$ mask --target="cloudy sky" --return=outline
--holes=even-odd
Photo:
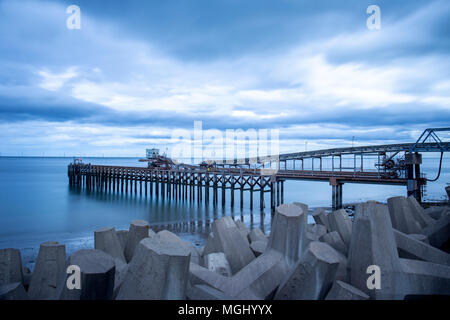
[[[148,146],[170,147],[172,133],[177,129],[192,130],[194,121],[202,121],[204,129],[279,129],[282,151],[304,151],[306,141],[308,149],[348,146],[353,142],[362,145],[382,143],[413,142],[426,127],[450,126],[450,1],[384,0],[307,1],[301,0],[258,0],[100,1],[86,0],[56,1],[0,0],[0,151],[2,155],[71,155],[140,156]],[[66,8],[73,3],[81,7],[81,30],[68,30]],[[381,30],[368,30],[366,8],[373,3],[381,8]]]

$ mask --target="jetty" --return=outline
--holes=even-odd
[[[332,189],[331,195],[332,209],[342,209],[342,186],[346,183],[393,185],[406,186],[406,196],[413,196],[421,204],[423,190],[429,180],[421,173],[422,153],[436,152],[441,154],[440,162],[435,165],[439,170],[437,180],[441,172],[443,153],[450,151],[450,143],[442,141],[438,134],[450,130],[450,128],[429,128],[424,131],[415,143],[350,147],[274,155],[263,157],[228,160],[216,163],[212,166],[181,164],[169,167],[137,167],[93,165],[76,161],[68,165],[68,176],[70,185],[84,188],[90,191],[141,195],[146,197],[167,198],[210,204],[218,206],[218,193],[221,192],[221,202],[224,207],[227,197],[227,190],[231,191],[229,197],[232,208],[235,204],[235,191],[239,190],[240,195],[239,199],[240,207],[244,207],[244,192],[250,192],[250,209],[254,209],[254,193],[259,194],[259,206],[262,211],[265,206],[264,193],[270,193],[270,207],[272,211],[278,206],[284,203],[284,184],[286,180],[328,181]],[[375,170],[364,165],[366,157],[376,158]],[[351,165],[343,166],[343,158],[353,160]],[[323,161],[331,161],[331,168],[324,168]],[[276,165],[275,171],[273,165],[274,161]]]

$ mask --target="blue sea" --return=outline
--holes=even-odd
[[[254,211],[249,210],[249,192],[244,192],[244,207],[241,211],[239,204],[239,191],[235,191],[235,207],[231,208],[229,201],[229,190],[227,190],[227,205],[222,209],[219,192],[219,206],[214,208],[211,201],[209,207],[195,202],[184,201],[128,195],[94,193],[69,187],[67,172],[67,165],[73,160],[69,158],[7,157],[0,157],[0,248],[20,248],[25,265],[32,268],[39,248],[39,244],[45,241],[58,241],[66,245],[68,255],[82,248],[93,248],[93,231],[101,227],[114,226],[117,230],[127,229],[131,220],[140,219],[148,221],[154,230],[168,229],[186,240],[191,241],[198,246],[204,244],[213,220],[226,215],[242,220],[249,228],[260,227],[268,234],[271,224],[270,201],[267,193],[265,213],[259,210],[259,193],[254,194]],[[331,187],[326,182],[286,181],[284,191],[284,202],[303,202],[311,207],[329,207],[331,202]],[[401,186],[345,184],[343,188],[343,203],[351,203],[372,200],[385,201],[388,197],[406,195],[406,188]],[[450,180],[450,167],[448,159],[444,158],[440,180],[427,184],[425,200],[446,200],[445,187]],[[94,164],[137,166],[146,166],[138,162],[138,158],[83,158],[84,162]],[[438,172],[439,156],[425,158],[421,168],[428,178],[434,178]]]

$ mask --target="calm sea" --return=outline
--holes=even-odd
[[[131,220],[140,219],[148,221],[154,230],[167,229],[198,245],[202,245],[210,231],[211,224],[214,219],[227,215],[240,219],[250,228],[259,227],[269,233],[271,220],[270,207],[262,214],[259,208],[259,193],[255,193],[253,213],[249,208],[249,192],[245,192],[244,209],[239,208],[239,191],[236,191],[234,208],[229,207],[229,190],[227,190],[227,206],[222,209],[220,198],[218,207],[199,205],[195,202],[155,199],[137,196],[91,193],[70,188],[68,184],[67,165],[71,162],[71,158],[28,158],[0,157],[0,248],[14,247],[21,250],[25,264],[32,268],[41,242],[53,240],[66,244],[68,255],[81,248],[93,248],[93,231],[102,227],[113,226],[117,229],[127,229]],[[331,187],[325,182],[307,182],[287,181],[285,185],[285,203],[297,201],[307,203],[311,208],[331,205]],[[390,196],[405,195],[405,187],[352,184],[345,184],[343,188],[343,199],[345,203],[373,200],[384,201]],[[439,180],[428,184],[426,196],[427,200],[439,200],[446,199],[445,186],[450,180],[450,168],[448,160],[444,156],[442,173]],[[94,164],[138,166],[146,166],[138,162],[138,158],[84,158],[84,162]],[[424,158],[422,170],[430,178],[434,178],[437,173],[439,158]],[[267,208],[271,200],[266,198]]]

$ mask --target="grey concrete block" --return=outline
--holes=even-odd
[[[66,249],[64,244],[60,244],[57,242],[45,242],[41,244],[36,262],[34,271],[31,277],[28,293],[31,300],[53,300],[58,299],[58,292],[57,288],[60,277],[66,270]]]
[[[127,274],[117,297],[118,300],[173,300],[186,299],[186,292],[189,273],[190,252],[182,246],[170,241],[161,241],[159,237],[143,239],[139,244],[135,255],[129,265]]]
[[[110,255],[114,258],[116,258],[124,262],[126,262],[124,253],[115,229],[114,227],[109,227],[100,229],[94,231],[94,245],[95,249],[101,250]]]
[[[324,235],[327,233],[327,229],[325,226],[318,224],[314,224],[311,229],[310,232],[318,239],[319,239]]]
[[[203,257],[204,253],[205,246],[200,246],[196,248],[198,253],[199,257]]]
[[[222,275],[223,276],[230,277],[232,274],[231,268],[228,262],[224,253],[220,252],[221,253],[213,253],[209,254],[204,257],[204,264],[207,269],[211,271],[217,272],[217,273]]]
[[[203,256],[205,256],[208,254],[216,252],[220,252],[220,251],[217,244],[216,243],[214,234],[212,233],[213,232],[209,233],[203,252]]]
[[[115,267],[114,288],[113,291],[113,299],[117,299],[116,298],[125,279],[126,275],[128,271],[128,264],[119,259],[116,258],[114,259]]]
[[[434,207],[430,207],[424,210],[424,213],[431,217],[431,218],[435,220],[439,220],[442,216],[446,214],[450,214],[450,207],[446,206],[432,206]]]
[[[288,271],[288,267],[282,254],[273,250],[269,250],[254,260],[236,274],[231,277],[225,277],[195,264],[190,264],[190,281],[192,285],[205,284],[210,286],[224,293],[233,299],[240,299],[257,300],[270,298]]]
[[[437,295],[450,296],[450,267],[446,265],[432,263],[418,260],[400,259],[400,263],[402,268],[402,272],[396,280],[395,294],[394,299],[405,299],[406,296],[416,296]]]
[[[26,291],[25,290],[23,285],[19,282],[14,282],[16,283],[12,283],[1,285],[0,286],[0,301],[3,300],[29,300],[29,298]]]
[[[352,235],[352,222],[346,211],[344,209],[340,209],[335,211],[328,215],[328,219],[331,230],[338,232],[345,244],[348,246],[350,243]]]
[[[328,216],[325,209],[323,208],[318,208],[313,211],[312,216],[316,224],[319,224],[325,226],[327,229],[327,231],[330,231],[329,221],[328,220]]]
[[[191,257],[190,260],[191,262],[199,264],[200,263],[200,259],[198,253],[196,249],[192,243],[187,241],[184,241],[179,237],[175,234],[167,230],[163,230],[154,235],[162,242],[171,242],[184,248],[191,253]]]
[[[266,240],[259,240],[251,242],[250,247],[253,252],[255,255],[257,257],[264,253],[266,250],[268,242],[267,238]]]
[[[242,236],[249,242],[248,238],[250,231],[242,221],[238,219],[239,220],[235,220],[235,223]]]
[[[341,237],[338,232],[334,231],[332,231],[320,237],[320,240],[328,244],[338,251],[339,252],[340,252],[345,256],[349,255],[348,254],[348,247],[343,241]]]
[[[19,250],[10,248],[5,249],[0,249],[0,285],[8,284],[18,282],[23,283],[22,266],[21,255]]]
[[[131,222],[126,244],[125,249],[125,257],[127,262],[130,262],[134,255],[137,246],[142,239],[147,238],[149,234],[148,229],[149,231],[149,225],[146,221],[140,220],[135,220]]]
[[[414,218],[419,224],[421,228],[424,228],[433,223],[434,223],[435,220],[425,213],[423,208],[422,207],[413,196],[409,196],[406,200],[409,207],[410,211]]]
[[[230,265],[233,273],[237,272],[253,260],[255,257],[250,248],[247,238],[243,236],[232,219],[228,216],[214,221],[213,225],[214,241],[217,249],[225,254]]]
[[[112,300],[114,292],[116,264],[114,258],[100,250],[88,250],[84,249],[76,252],[68,258],[68,265],[74,265],[79,267],[81,272],[81,289],[67,289],[67,282],[69,275],[65,276],[62,286],[60,297],[61,300]]]
[[[327,244],[320,242],[311,242],[305,253],[295,266],[292,271],[288,274],[280,285],[275,295],[275,299],[280,300],[311,300],[324,299],[327,293],[330,289],[337,273],[340,259],[337,251]]]
[[[349,248],[348,263],[348,267],[349,283],[367,294],[372,298],[381,299],[391,299],[395,297],[396,280],[402,271],[396,246],[396,243],[387,206],[371,202],[359,204],[356,208],[352,240]],[[366,271],[370,265],[375,265],[379,267],[382,272],[382,284],[381,289],[368,290],[367,286],[367,280],[369,276]]]
[[[392,227],[404,233],[409,234],[416,234],[421,233],[421,226],[416,220],[413,214],[409,204],[405,197],[400,196],[398,197],[392,197],[387,200]]]
[[[413,258],[435,263],[450,265],[450,255],[445,252],[438,249],[428,244],[418,240],[414,237],[410,235],[405,234],[399,231],[394,229],[394,233],[396,242],[400,257],[409,259]],[[426,238],[423,234],[422,237]]]
[[[274,250],[283,254],[289,266],[294,266],[305,249],[308,243],[306,236],[306,219],[305,217],[306,213],[301,205],[287,204],[283,204],[277,208],[273,219],[271,231],[268,244],[266,250]]]
[[[125,250],[128,234],[129,231],[127,230],[117,230],[116,233],[119,240],[121,247],[124,254]]]
[[[370,297],[366,294],[360,290],[354,287],[349,284],[339,280],[334,282],[332,287],[326,296],[325,300],[368,300]]]
[[[190,300],[232,300],[233,298],[218,290],[210,286],[202,284],[197,285],[193,286],[187,290],[187,298]]]
[[[250,242],[261,240],[266,241],[264,240],[268,240],[268,237],[264,234],[260,228],[254,228],[249,234],[249,238]]]
[[[440,248],[443,244],[449,240],[450,236],[450,215],[443,215],[440,219],[431,224],[422,230],[422,232],[428,239],[430,244],[435,247]]]

